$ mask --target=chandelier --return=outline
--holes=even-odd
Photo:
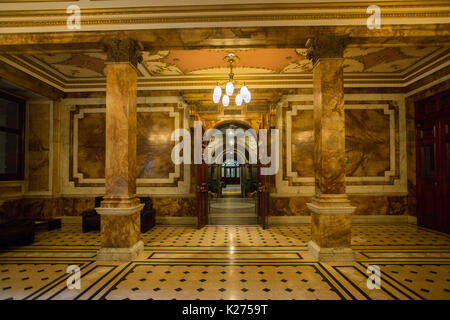
[[[213,92],[212,98],[214,103],[218,104],[221,100],[224,107],[228,107],[230,103],[230,99],[234,92],[235,88],[235,83],[238,83],[234,81],[233,64],[239,62],[239,57],[232,53],[230,53],[224,57],[224,61],[228,63],[230,68],[229,79],[225,86],[225,93],[222,97],[222,89],[218,83]],[[235,98],[235,102],[237,106],[241,106],[243,102],[248,104],[251,100],[251,93],[245,83],[241,87],[238,94],[236,94]]]

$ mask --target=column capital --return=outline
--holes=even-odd
[[[344,51],[346,46],[348,42],[348,36],[340,36],[330,35],[332,36],[325,35],[321,35],[316,37],[308,39],[306,46],[308,50],[306,57],[311,60],[314,66],[320,58],[343,58]]]
[[[141,53],[142,47],[137,41],[127,38],[129,39],[111,39],[104,42],[105,50],[107,54],[107,62],[118,63],[123,62],[127,62],[136,68],[138,63],[142,62],[142,55]]]

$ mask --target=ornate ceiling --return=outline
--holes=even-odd
[[[227,79],[228,69],[222,57],[234,51],[241,59],[234,69],[236,80],[243,81],[254,90],[312,88],[311,62],[306,59],[304,46],[307,40],[321,34],[348,35],[349,42],[345,55],[345,86],[350,87],[394,87],[403,88],[446,67],[450,58],[450,2],[446,0],[382,0],[377,3],[382,13],[381,29],[372,29],[367,26],[369,0],[348,1],[334,0],[279,1],[275,0],[196,0],[134,1],[102,0],[59,1],[55,0],[9,0],[0,2],[0,72],[4,78],[50,96],[63,96],[67,92],[105,91],[105,63],[104,40],[119,38],[131,38],[139,42],[143,49],[143,63],[139,65],[139,90],[209,91],[216,83]],[[79,30],[67,29],[68,3],[80,5],[81,23]]]
[[[171,51],[143,52],[143,66],[149,76],[194,75],[227,75],[230,69],[223,59],[230,50],[173,50]],[[345,51],[344,71],[348,73],[366,72],[371,73],[400,73],[409,67],[434,53],[441,48],[431,47],[406,47],[402,48],[350,48]],[[241,74],[274,74],[297,73],[310,74],[312,67],[311,63],[306,57],[306,49],[250,49],[249,50],[232,50],[241,59],[235,66],[234,71],[237,75]],[[56,74],[59,73],[68,78],[95,78],[104,76],[105,54],[101,53],[75,53],[73,54],[57,54],[47,55],[43,54],[30,56],[19,56],[19,58],[32,62]]]
[[[235,78],[250,83],[263,79],[271,80],[274,88],[278,81],[283,81],[288,77],[294,77],[310,79],[312,66],[310,61],[306,58],[306,49],[282,48],[262,48],[260,49],[211,50],[207,49],[187,50],[143,51],[143,63],[139,67],[139,82],[150,87],[157,81],[162,81],[166,83],[167,88],[176,89],[180,82],[192,81],[191,86],[201,85],[208,86],[205,81],[213,82],[226,80],[229,68],[223,58],[231,51],[238,55],[240,60],[234,67]],[[415,72],[439,59],[448,59],[449,52],[448,48],[432,47],[388,47],[358,48],[353,47],[345,49],[344,72],[350,77],[358,77],[367,79],[384,77],[388,81],[396,77],[400,78]],[[81,52],[75,53],[21,55],[3,55],[0,59],[13,65],[19,65],[41,77],[49,83],[63,88],[68,87],[72,89],[96,86],[104,87],[105,75],[105,63],[106,55],[102,53]]]

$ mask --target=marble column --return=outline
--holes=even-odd
[[[105,175],[105,195],[100,207],[95,209],[101,216],[101,248],[97,255],[97,260],[131,261],[143,251],[144,244],[140,239],[140,212],[143,207],[136,195],[136,171],[137,91],[137,65],[141,60],[140,50],[137,43],[133,39],[115,40],[104,43],[107,53],[106,76],[106,152]]]
[[[320,261],[350,261],[354,259],[351,247],[351,214],[356,208],[351,206],[346,194],[345,175],[345,125],[343,71],[343,54],[347,38],[336,36],[319,36],[313,39],[308,40],[308,57],[313,63],[314,129],[315,195],[307,205],[311,212],[311,232],[312,238],[308,246],[311,253]]]

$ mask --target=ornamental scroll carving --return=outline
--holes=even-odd
[[[308,49],[306,57],[315,65],[320,58],[343,58],[345,48],[348,43],[348,36],[319,36],[307,40],[306,46]]]
[[[137,64],[142,62],[142,55],[141,53],[142,47],[139,43],[132,39],[112,39],[104,42],[105,48],[107,55],[107,62],[128,62],[137,68]]]

